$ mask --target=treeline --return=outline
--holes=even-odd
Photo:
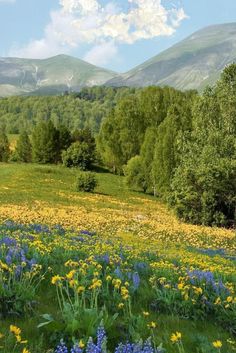
[[[64,125],[71,131],[80,129],[89,128],[95,133],[99,131],[102,120],[107,115],[120,99],[130,93],[136,90],[128,88],[116,88],[94,87],[92,88],[85,88],[77,94],[66,94],[62,96],[49,96],[27,97],[12,97],[0,99],[0,126],[5,128],[6,134],[19,134],[22,129],[26,130],[30,135],[35,127],[41,120],[46,120],[50,119],[57,128],[60,125]]]
[[[56,128],[53,124],[51,120],[42,120],[34,127],[31,138],[25,130],[20,133],[16,143],[15,149],[11,151],[8,138],[4,130],[0,130],[0,162],[9,162],[7,161],[28,163],[32,162],[40,164],[55,164],[62,163],[67,167],[77,167],[83,170],[87,170],[91,168],[96,159],[96,146],[95,139],[92,134],[90,129],[86,128],[81,130],[75,130],[72,134],[63,124]]]
[[[236,207],[236,65],[232,64],[226,68],[222,74],[221,78],[215,86],[207,88],[202,96],[197,95],[196,92],[180,92],[170,88],[151,87],[140,91],[128,96],[118,103],[114,110],[102,124],[98,140],[99,150],[105,164],[115,172],[124,171],[126,176],[127,184],[132,188],[155,194],[166,200],[173,207],[180,218],[196,224],[230,226],[235,225]]]

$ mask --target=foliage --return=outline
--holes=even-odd
[[[79,174],[78,172],[76,183],[76,190],[79,191],[90,192],[94,191],[94,190],[98,184],[95,174],[91,172],[80,172]]]
[[[14,158],[16,161],[28,163],[31,161],[32,157],[32,146],[28,135],[26,131],[22,131],[17,141],[16,147],[14,153]]]
[[[81,169],[82,170],[86,170],[91,168],[92,164],[94,161],[94,151],[91,151],[91,147],[88,143],[84,142],[74,142],[67,150],[62,153],[62,157],[63,163],[66,167],[77,167]]]
[[[145,192],[146,191],[146,187],[143,170],[142,161],[140,156],[136,156],[132,158],[131,158],[128,163],[125,169],[126,182],[129,187],[136,189],[134,188],[140,189]]]
[[[9,142],[7,136],[4,131],[5,130],[0,130],[0,162],[7,162],[9,158],[10,154],[10,149]]]
[[[59,138],[59,134],[58,130],[54,127],[53,123],[49,120],[50,121],[41,121],[34,129],[32,135],[32,154],[33,162],[44,164],[57,162],[59,160],[60,152],[58,146],[60,146]]]
[[[171,201],[179,215],[190,222],[212,225],[232,226],[235,221],[236,197],[236,147],[235,143],[236,137],[235,109],[236,103],[236,89],[234,83],[236,79],[235,68],[235,64],[226,68],[215,88],[208,88],[203,95],[196,102],[193,111],[193,131],[189,140],[185,144],[185,155],[182,155],[181,161],[173,179]]]
[[[32,352],[37,348],[39,334],[43,336],[44,347],[40,352],[51,350],[57,352],[93,352],[100,347],[100,351],[120,353],[131,352],[181,352],[194,352],[213,353],[220,349],[225,353],[234,352],[235,341],[229,332],[234,333],[236,328],[235,265],[233,260],[228,257],[230,249],[224,253],[216,249],[217,256],[211,254],[212,249],[206,248],[201,250],[196,247],[191,249],[184,244],[177,246],[172,242],[168,245],[166,233],[163,242],[145,239],[136,241],[132,238],[97,234],[86,230],[66,229],[59,225],[49,226],[38,224],[18,224],[11,221],[0,224],[0,237],[3,251],[9,253],[14,242],[14,248],[28,247],[41,267],[41,271],[50,270],[52,274],[41,276],[45,280],[39,284],[42,290],[39,300],[52,300],[51,312],[42,315]],[[197,325],[205,325],[204,321],[209,323],[214,321],[218,325],[217,334],[213,325],[212,334],[206,333],[202,336],[202,343],[196,334]],[[13,342],[21,334],[18,327],[11,328]],[[174,327],[168,327],[168,317],[161,314],[171,312]],[[186,331],[180,330],[181,318],[186,322]],[[3,255],[1,267],[6,265],[8,260]],[[11,346],[10,341],[5,341],[7,351]],[[8,324],[2,333],[8,336]],[[226,336],[220,326],[228,330]],[[29,349],[33,339],[30,335]],[[38,321],[38,311],[34,312]],[[102,326],[96,331],[102,321]],[[7,235],[7,242],[3,243]],[[159,251],[156,253],[157,243]],[[20,296],[19,291],[14,294]],[[195,325],[188,325],[191,321]]]

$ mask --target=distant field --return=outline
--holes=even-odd
[[[178,331],[182,332],[185,351],[180,351],[187,353],[207,353],[217,352],[211,343],[217,339],[223,342],[222,353],[234,353],[234,346],[226,341],[234,342],[234,337],[227,329],[230,325],[225,320],[230,320],[228,315],[232,315],[231,324],[233,328],[233,305],[236,279],[236,236],[233,230],[203,227],[182,223],[156,198],[128,190],[122,177],[103,172],[96,173],[99,185],[93,194],[75,192],[74,187],[77,171],[58,166],[42,166],[31,164],[0,164],[0,221],[10,220],[21,223],[32,223],[52,225],[60,225],[66,229],[87,230],[97,233],[96,243],[77,243],[72,246],[70,232],[63,237],[56,235],[55,239],[43,234],[43,230],[36,234],[35,245],[31,244],[32,233],[26,233],[24,243],[40,252],[42,259],[50,252],[50,262],[54,261],[55,273],[66,271],[58,265],[76,254],[72,250],[76,246],[77,251],[88,251],[85,256],[112,253],[116,259],[125,248],[129,249],[126,262],[121,266],[122,271],[137,258],[151,264],[152,275],[149,279],[141,272],[141,284],[145,283],[141,296],[138,300],[137,294],[132,294],[133,310],[137,317],[139,310],[153,310],[148,301],[155,299],[156,292],[151,293],[150,281],[154,280],[154,275],[165,284],[162,290],[166,291],[159,304],[167,307],[163,312],[157,308],[151,314],[147,321],[157,322],[157,327],[154,331],[157,342],[163,342],[169,353],[177,353],[177,346],[170,343],[170,333]],[[172,306],[170,297],[179,289],[184,310],[194,310],[194,300],[200,303],[208,285],[201,283],[202,289],[193,288],[195,292],[187,294],[190,284],[185,287],[179,276],[184,273],[184,281],[189,281],[187,271],[198,271],[202,274],[212,272],[218,284],[221,278],[232,289],[232,301],[225,298],[225,305],[229,304],[230,310],[221,316],[222,326],[215,326],[215,319],[201,321],[188,318],[189,314],[171,315]],[[36,350],[38,337],[37,324],[42,321],[36,312],[28,321],[21,317],[13,322],[22,328],[35,350],[31,353],[45,353],[49,347],[42,351]],[[49,279],[47,286],[40,289],[44,294],[40,300],[40,314],[56,312],[55,295]],[[11,226],[3,234],[15,234],[20,239],[21,231],[15,230]],[[212,306],[220,294],[209,294],[208,302],[212,301]],[[3,329],[12,322],[10,318],[0,322]],[[66,248],[58,262],[59,250],[55,250],[58,246]],[[198,348],[207,346],[207,350]],[[200,294],[196,291],[204,291]]]

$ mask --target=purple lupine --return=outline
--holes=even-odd
[[[92,338],[90,338],[87,344],[86,351],[86,353],[100,353],[98,349],[97,348],[97,347],[93,342]]]
[[[115,274],[117,278],[122,279],[123,279],[123,275],[120,269],[120,267],[117,267],[114,272],[114,274]]]
[[[61,340],[59,345],[57,347],[55,351],[55,353],[69,353],[68,350],[68,349],[63,340]]]
[[[102,352],[103,347],[106,343],[107,337],[106,338],[106,333],[104,328],[102,324],[101,327],[100,325],[97,331],[97,348],[101,350],[99,351]]]
[[[132,278],[134,289],[137,290],[139,288],[140,284],[140,277],[138,273],[136,272],[132,274]]]
[[[73,349],[72,347],[70,353],[83,353],[83,349],[81,349],[77,344],[73,346]]]

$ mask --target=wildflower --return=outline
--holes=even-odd
[[[30,353],[30,352],[27,348],[23,348],[23,349],[22,353]]]
[[[68,349],[63,340],[61,340],[59,345],[57,347],[55,351],[55,353],[68,353]]]
[[[143,311],[143,315],[146,317],[150,315],[150,313],[145,311]]]
[[[222,347],[222,342],[219,340],[215,340],[217,341],[212,342],[213,347],[219,349]]]
[[[79,286],[77,289],[77,293],[81,293],[85,291],[85,287],[83,286]]]
[[[24,346],[22,353],[30,353],[30,351],[26,348]]]
[[[232,296],[228,296],[226,300],[228,302],[226,303],[231,303],[233,301],[233,297]]]
[[[55,275],[57,276],[52,277],[51,283],[54,285],[55,285],[62,280],[62,277],[58,276],[60,275]]]
[[[124,307],[124,303],[119,303],[118,306],[119,309],[122,309]]]
[[[70,279],[71,281],[74,276],[76,272],[77,271],[74,270],[70,271],[67,275],[66,273],[66,277],[69,281]]]
[[[10,332],[14,334],[15,336],[19,336],[21,333],[21,329],[16,326],[12,325],[10,325]]]
[[[182,334],[181,333],[177,331],[176,333],[172,333],[171,338],[170,337],[171,342],[176,343],[180,341],[182,337]]]
[[[157,326],[155,322],[151,321],[153,322],[151,322],[147,324],[148,328],[154,329],[155,327],[156,329],[156,325]]]
[[[79,348],[83,349],[85,346],[84,342],[82,341],[84,340],[80,340],[79,343]]]
[[[215,301],[214,304],[217,305],[221,304],[221,300],[219,296]]]

